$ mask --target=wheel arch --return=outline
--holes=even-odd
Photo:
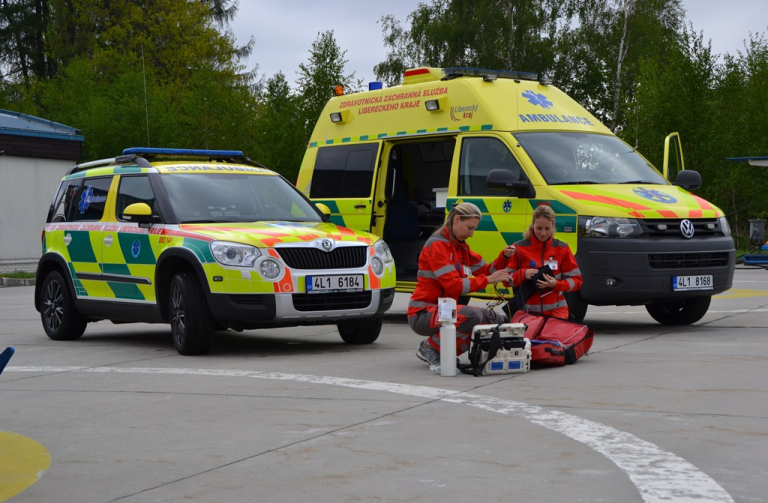
[[[200,261],[194,252],[186,248],[178,247],[174,247],[162,253],[157,262],[155,277],[155,290],[157,303],[164,321],[168,323],[168,307],[171,282],[174,276],[183,272],[193,272],[197,276],[198,280],[206,294],[210,294],[210,289],[205,271]]]
[[[54,253],[46,253],[41,258],[38,263],[36,274],[34,301],[35,309],[40,313],[40,292],[42,288],[45,277],[52,271],[58,271],[65,279],[67,283],[67,287],[73,299],[77,299],[74,283],[71,275],[71,271],[66,261],[60,254]]]

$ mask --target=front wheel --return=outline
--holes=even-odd
[[[86,328],[87,318],[77,310],[65,279],[58,271],[52,271],[45,277],[40,293],[41,320],[45,331],[50,339],[59,341],[68,340],[75,340],[81,337]]]
[[[343,341],[348,344],[369,344],[374,342],[378,337],[382,328],[383,316],[378,317],[365,321],[345,321],[337,324],[338,331]]]
[[[184,355],[196,355],[208,353],[212,346],[215,328],[214,322],[207,305],[203,291],[195,275],[189,272],[174,275],[171,283],[169,309],[172,336],[174,344],[179,354]]]
[[[657,322],[667,325],[686,325],[694,323],[700,320],[706,314],[711,301],[711,296],[695,297],[672,302],[660,303],[652,303],[645,306],[647,311]]]

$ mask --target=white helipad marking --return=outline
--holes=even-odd
[[[652,503],[673,501],[702,503],[715,502],[733,502],[732,497],[717,483],[686,460],[653,444],[628,433],[617,430],[606,425],[561,412],[550,410],[521,402],[430,387],[322,376],[230,370],[168,368],[65,367],[8,367],[5,372],[71,372],[193,375],[266,379],[312,383],[394,393],[467,405],[494,412],[521,417],[586,445],[609,459],[625,472],[636,487],[645,502]]]

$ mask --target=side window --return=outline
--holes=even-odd
[[[505,169],[513,172],[517,181],[523,178],[523,172],[518,162],[503,142],[495,138],[479,137],[477,138],[465,138],[462,142],[459,174],[458,195],[467,195],[498,196],[503,195],[497,190],[491,189],[486,186],[487,175],[494,169]]]
[[[347,145],[319,148],[312,178],[310,193],[310,198],[321,198],[332,197],[336,198],[367,197],[371,194],[374,170],[378,149],[378,144],[363,144],[359,145]]]
[[[99,221],[103,216],[109,188],[112,178],[101,178],[85,179],[72,198],[70,213],[72,216],[71,221]]]
[[[60,186],[50,209],[47,222],[65,222],[71,220],[74,214],[72,202],[73,198],[78,192],[83,179],[72,179],[63,181]]]
[[[145,203],[149,205],[152,210],[153,214],[157,214],[155,206],[155,198],[148,176],[143,175],[141,176],[123,176],[120,181],[117,195],[116,208],[116,215],[119,220],[123,221],[122,215],[126,207],[135,203]]]

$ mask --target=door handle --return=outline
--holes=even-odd
[[[364,209],[368,206],[365,204],[358,204],[353,206],[355,207],[353,208],[358,209]]]
[[[66,234],[63,239],[64,243],[68,246],[72,240],[72,238],[71,234]]]
[[[113,243],[113,238],[111,234],[108,234],[103,240],[104,244],[108,247]]]

